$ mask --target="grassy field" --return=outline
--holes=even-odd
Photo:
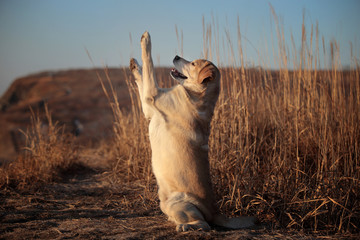
[[[222,211],[233,214],[249,214],[258,216],[263,221],[273,222],[277,226],[315,231],[343,232],[350,231],[359,231],[360,213],[360,142],[360,90],[359,65],[356,58],[352,59],[352,70],[342,71],[336,40],[329,43],[332,66],[328,69],[319,69],[318,61],[320,57],[319,34],[312,29],[308,40],[304,24],[302,30],[302,48],[296,59],[288,59],[287,44],[284,40],[283,30],[277,24],[277,30],[279,55],[274,61],[278,63],[278,71],[246,66],[242,47],[240,29],[238,41],[240,66],[222,68],[222,89],[212,123],[212,133],[210,139],[210,158],[214,187],[219,205]],[[150,185],[153,178],[150,165],[150,149],[147,133],[147,121],[143,118],[135,84],[130,76],[127,80],[132,99],[132,110],[128,113],[120,112],[116,100],[116,93],[108,91],[109,98],[112,103],[115,119],[114,130],[116,137],[118,160],[114,166],[113,170],[118,179],[134,180],[143,178],[144,184]],[[211,55],[212,43],[218,44],[213,26],[204,24],[204,49],[205,57]],[[170,81],[167,72],[158,72],[159,86],[168,87]],[[294,67],[291,71],[288,66],[290,61]],[[236,56],[231,45],[231,56]],[[324,39],[322,49],[327,49]],[[327,51],[322,52],[327,59]]]
[[[275,16],[279,53],[273,60],[277,66],[277,70],[258,68],[247,64],[246,54],[242,47],[243,39],[238,26],[238,51],[233,50],[232,42],[228,41],[229,56],[235,56],[239,63],[234,62],[229,66],[221,68],[222,77],[221,81],[222,89],[212,123],[212,130],[209,143],[212,178],[218,206],[228,215],[256,215],[261,222],[270,224],[275,228],[300,229],[305,231],[331,233],[359,232],[360,222],[360,67],[354,52],[350,70],[342,70],[337,42],[333,40],[327,44],[324,39],[320,39],[318,30],[311,28],[309,36],[303,24],[301,50],[291,49],[293,54],[289,55],[289,45],[284,39],[284,33]],[[143,116],[134,80],[126,69],[124,72],[131,98],[131,110],[121,110],[117,98],[116,89],[112,88],[111,80],[104,68],[105,75],[98,76],[114,113],[114,138],[111,149],[104,150],[103,157],[109,159],[111,167],[105,175],[113,184],[140,181],[144,188],[143,197],[156,202],[156,189],[150,161],[151,153],[148,137],[148,122]],[[25,187],[36,182],[47,182],[56,178],[54,169],[65,168],[76,162],[78,157],[76,151],[69,151],[71,143],[68,137],[61,132],[61,127],[50,124],[45,138],[34,115],[34,130],[28,134],[29,152],[13,164],[0,169],[0,186],[5,189],[10,186]],[[204,22],[204,56],[220,59],[218,32],[214,26]],[[157,71],[159,86],[168,87],[174,84],[169,77],[169,73],[159,67]],[[320,69],[319,61],[321,56],[331,60],[331,68]],[[258,56],[266,60],[268,56]]]

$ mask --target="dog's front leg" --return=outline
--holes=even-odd
[[[138,63],[136,59],[132,58],[130,60],[130,66],[129,66],[131,71],[132,71],[134,78],[135,76],[135,81],[137,85],[139,90],[140,100],[143,101],[143,90],[142,75],[142,71],[141,67]]]
[[[138,87],[140,99],[142,104],[142,109],[144,114],[146,118],[150,119],[153,114],[153,109],[154,99],[158,92],[158,88],[157,83],[155,79],[155,75],[153,63],[151,55],[151,41],[149,33],[145,32],[141,38],[142,57],[143,65],[142,69],[134,57],[130,61],[130,68],[135,78],[136,83]]]
[[[130,60],[130,69],[133,74],[136,83],[138,87],[138,90],[143,112],[146,118],[150,118],[151,116],[150,111],[151,113],[151,110],[147,104],[144,98],[143,89],[142,70],[136,59],[132,58]]]
[[[158,88],[155,76],[154,68],[152,59],[151,54],[151,41],[149,33],[145,32],[141,38],[142,57],[143,65],[142,69],[134,57],[130,61],[130,68],[135,78],[136,83],[138,87],[140,99],[142,104],[142,109],[144,114],[146,118],[151,118],[153,114],[153,110],[154,100],[158,92]]]
[[[142,94],[145,101],[148,105],[153,105],[154,103],[155,98],[157,95],[159,90],[157,84],[155,77],[155,75],[153,63],[151,55],[151,41],[150,36],[148,32],[146,32],[142,35],[141,39],[142,57],[143,65],[142,70],[143,90]]]

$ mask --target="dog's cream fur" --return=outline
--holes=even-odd
[[[186,231],[195,229],[210,230],[209,222],[231,228],[242,228],[251,226],[255,223],[253,217],[246,217],[229,219],[217,213],[214,202],[211,184],[208,157],[208,140],[210,132],[210,123],[219,93],[220,85],[220,73],[216,66],[207,60],[197,60],[189,62],[182,58],[176,56],[173,61],[176,69],[171,72],[172,77],[181,83],[169,89],[161,89],[157,85],[151,54],[151,42],[149,33],[145,32],[141,38],[142,58],[143,65],[142,70],[135,59],[131,59],[130,66],[137,84],[144,114],[146,118],[150,119],[149,134],[152,151],[152,167],[158,183],[160,204],[161,209],[177,226],[177,231]]]

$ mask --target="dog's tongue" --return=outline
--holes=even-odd
[[[174,68],[172,68],[171,71],[172,72],[174,76],[184,78],[188,78],[185,76],[177,70]]]

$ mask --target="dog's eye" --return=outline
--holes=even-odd
[[[195,66],[195,63],[194,62],[190,63],[193,65],[191,66]]]

